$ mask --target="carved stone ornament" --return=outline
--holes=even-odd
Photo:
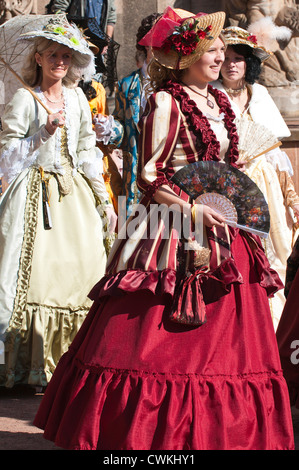
[[[0,24],[8,20],[13,17],[18,15],[31,14],[37,14],[37,0],[0,0]]]
[[[271,17],[274,23],[278,26],[286,26],[292,31],[292,35],[289,41],[276,41],[276,47],[274,48],[272,57],[265,62],[260,80],[260,83],[266,86],[282,113],[286,117],[295,118],[299,117],[299,27],[299,6],[295,0],[263,0],[259,1],[243,0],[223,0],[223,7],[227,14],[229,24],[233,25],[237,25],[246,29],[248,26],[266,16]]]

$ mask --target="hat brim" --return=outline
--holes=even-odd
[[[273,54],[264,47],[253,42],[248,40],[244,35],[248,35],[248,31],[242,29],[236,26],[231,26],[224,29],[224,35],[225,41],[227,46],[232,45],[245,45],[251,48],[253,54],[257,57],[263,62],[270,58],[270,57]]]
[[[27,40],[32,41],[39,38],[44,38],[65,46],[81,54],[87,58],[92,59],[93,57],[93,52],[87,47],[81,44],[78,45],[63,35],[45,31],[34,31],[22,34],[21,34],[17,40]]]
[[[178,53],[173,50],[164,53],[163,49],[152,48],[152,52],[154,57],[159,63],[167,68],[179,70],[186,69],[196,62],[211,46],[220,35],[225,22],[225,13],[222,11],[204,15],[196,18],[198,22],[197,27],[200,30],[204,30],[209,26],[211,26],[210,35],[213,39],[201,38],[195,50],[191,54],[180,57]],[[194,14],[184,10],[176,9],[174,11],[182,18],[186,18],[186,19],[194,17]]]
[[[252,48],[252,53],[256,56],[263,62],[270,58],[272,54],[271,52],[256,45],[252,44],[245,40],[241,39],[229,39],[225,38],[225,41],[227,46],[232,45],[245,45],[251,48]]]

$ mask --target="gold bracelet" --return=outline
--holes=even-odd
[[[191,216],[193,224],[195,224],[196,220],[196,205],[193,205],[191,209]]]

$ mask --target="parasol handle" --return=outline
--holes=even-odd
[[[282,143],[283,142],[279,141],[277,143],[260,153],[261,154],[256,155],[245,162],[248,163],[262,155],[282,145]]]
[[[47,112],[49,115],[53,113],[51,112],[39,98],[36,94],[23,80],[12,68],[0,55],[0,60],[22,84],[32,95],[43,107]]]

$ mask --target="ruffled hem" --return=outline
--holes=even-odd
[[[294,448],[293,438],[290,434],[289,410],[285,399],[286,387],[281,371],[265,372],[236,375],[223,375],[211,376],[196,374],[151,373],[147,371],[119,370],[91,364],[86,365],[77,360],[73,361],[72,354],[64,355],[49,386],[34,423],[38,427],[45,430],[44,437],[65,449],[90,450],[290,450]],[[87,425],[82,426],[83,420]]]
[[[237,267],[233,258],[228,258],[213,271],[208,272],[199,268],[193,273],[188,273],[184,276],[179,276],[177,272],[171,269],[165,269],[161,271],[123,270],[117,273],[104,276],[94,287],[88,296],[93,302],[107,296],[120,296],[125,294],[143,290],[147,290],[156,295],[170,295],[173,299],[170,317],[173,321],[189,325],[200,326],[206,322],[206,305],[210,303],[215,302],[225,295],[229,293],[233,284],[243,284],[243,278]],[[260,284],[266,291],[269,297],[283,287],[282,283],[277,273],[265,264],[263,257],[258,253],[255,258],[256,267],[259,274]]]
[[[82,307],[74,311],[64,308],[53,307],[27,304],[26,311],[23,318],[23,323],[21,327],[16,329],[11,328],[6,332],[5,351],[5,365],[0,365],[0,386],[4,386],[10,388],[17,384],[28,384],[36,386],[47,386],[61,357],[67,350],[75,337],[88,313],[90,307]]]

